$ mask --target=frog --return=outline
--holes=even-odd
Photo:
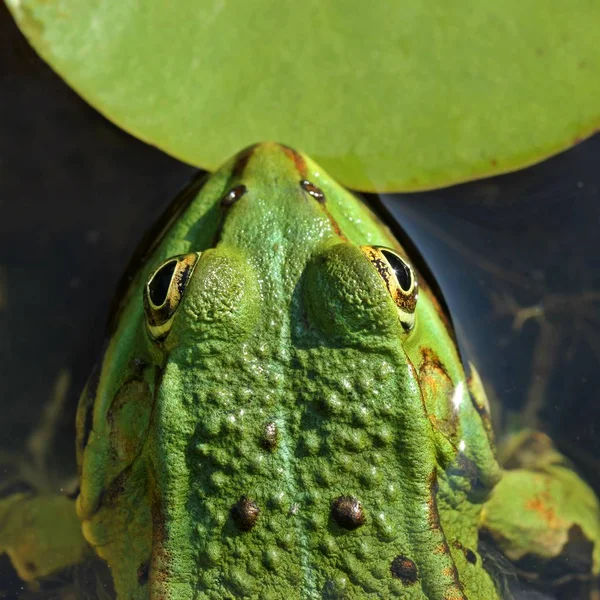
[[[13,496],[0,501],[0,552],[7,552],[23,579],[35,579],[96,554],[109,565],[118,599],[207,600],[246,598],[261,600],[396,598],[437,600],[500,599],[507,594],[484,559],[480,541],[485,534],[509,560],[555,560],[576,537],[586,541],[589,576],[600,574],[600,508],[595,495],[543,433],[528,432],[513,446],[508,467],[500,466],[486,393],[474,365],[463,361],[440,289],[363,199],[342,187],[308,156],[280,143],[266,142],[247,147],[212,174],[197,178],[174,202],[138,249],[122,280],[110,315],[107,345],[82,394],[75,421],[79,490],[75,498]]]

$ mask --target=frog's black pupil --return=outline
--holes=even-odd
[[[412,280],[411,273],[408,266],[398,257],[394,254],[383,249],[382,253],[394,271],[399,284],[401,288],[404,292],[408,292],[410,289]]]
[[[177,264],[177,261],[169,261],[156,272],[149,284],[149,294],[153,305],[158,307],[163,305],[167,297],[171,280]]]

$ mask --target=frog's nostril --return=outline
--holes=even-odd
[[[326,199],[325,195],[321,189],[309,181],[303,179],[300,183],[301,188],[318,201],[319,203],[324,204]]]
[[[238,185],[232,189],[222,197],[221,202],[221,206],[229,207],[239,200],[247,191],[246,185]]]

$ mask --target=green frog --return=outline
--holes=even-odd
[[[119,599],[196,600],[243,598],[265,600],[395,598],[440,600],[495,599],[503,595],[497,580],[485,567],[479,543],[483,531],[510,560],[556,560],[577,537],[586,541],[590,576],[600,572],[600,512],[595,495],[540,433],[525,436],[519,444],[530,452],[514,453],[512,470],[503,470],[496,457],[488,404],[474,368],[464,369],[449,320],[440,302],[398,241],[361,200],[341,187],[307,156],[277,143],[262,143],[242,151],[211,176],[196,182],[177,200],[134,259],[110,320],[110,337],[100,363],[82,394],[77,416],[77,451],[80,485],[77,499],[15,495],[0,503],[0,551],[7,551],[22,577],[30,580],[82,559],[90,548],[109,564]]]

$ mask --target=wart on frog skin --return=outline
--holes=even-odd
[[[358,499],[352,496],[340,496],[332,502],[331,514],[332,518],[336,521],[339,526],[349,530],[357,529],[366,523],[366,516],[363,508]]]
[[[234,504],[231,510],[231,515],[234,522],[239,529],[246,532],[251,530],[256,524],[260,513],[260,509],[257,503],[246,496],[242,496],[238,502]]]

